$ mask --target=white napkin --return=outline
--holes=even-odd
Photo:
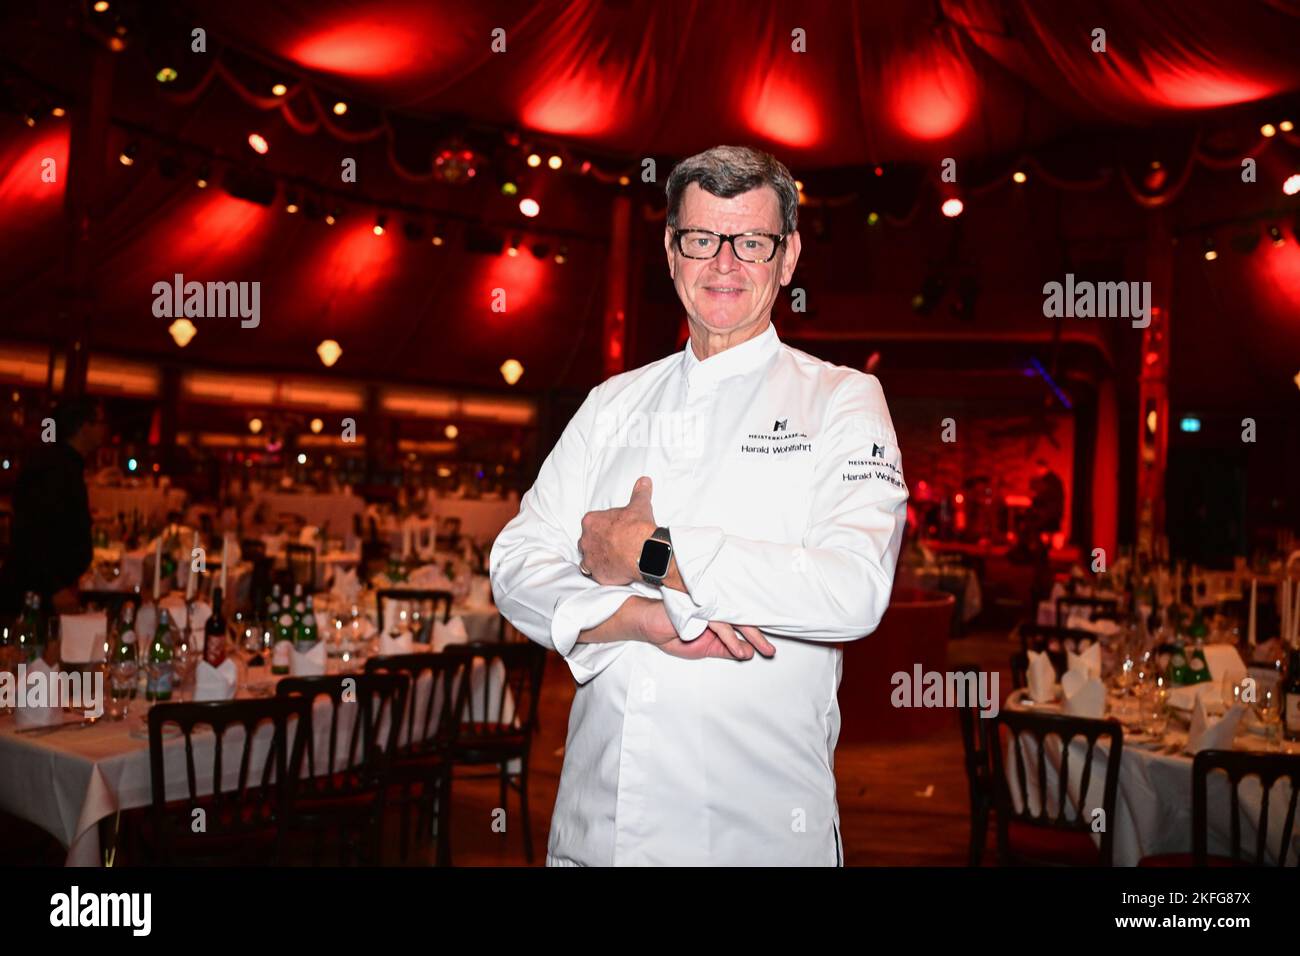
[[[172,593],[160,601],[161,606],[167,609],[172,620],[174,627],[181,631],[185,630],[186,618],[186,605],[183,597]],[[197,599],[194,603],[194,623],[191,630],[201,643],[205,625],[212,612],[211,606],[207,602]]]
[[[1205,644],[1202,649],[1204,654],[1211,678],[1216,681],[1221,681],[1226,674],[1240,674],[1244,676],[1247,670],[1246,665],[1236,648],[1230,644]]]
[[[1168,702],[1172,708],[1186,712],[1192,712],[1198,703],[1209,711],[1221,712],[1222,690],[1221,682],[1214,680],[1175,687],[1168,691]]]
[[[440,621],[435,621],[433,629],[431,645],[434,652],[440,652],[449,645],[456,644],[469,644],[469,636],[463,620],[458,616],[452,616],[445,625]]]
[[[1245,705],[1237,704],[1230,708],[1223,717],[1212,721],[1207,714],[1203,699],[1198,697],[1192,715],[1185,751],[1194,754],[1207,749],[1231,749],[1238,724],[1245,712]]]
[[[1099,677],[1091,676],[1084,669],[1071,669],[1061,676],[1061,686],[1064,699],[1063,709],[1065,713],[1077,716],[1098,719],[1104,716],[1106,692],[1104,684]]]
[[[316,543],[319,530],[316,526],[307,525],[303,527],[299,533],[298,544],[313,545]]]
[[[1046,653],[1030,650],[1028,654],[1029,662],[1027,677],[1029,694],[1035,703],[1045,703],[1054,700],[1055,696],[1056,675],[1050,659]]]
[[[82,664],[105,660],[105,644],[107,628],[107,615],[103,612],[60,614],[61,658],[63,662]]]
[[[469,603],[487,606],[492,605],[492,596],[491,581],[489,575],[475,575],[471,580],[469,595]]]
[[[1072,651],[1067,651],[1068,668],[1069,672],[1081,671],[1086,677],[1100,677],[1101,671],[1101,651],[1100,644],[1094,641],[1081,654],[1077,654]]]
[[[390,636],[386,634],[381,635],[379,641],[379,655],[384,656],[412,653],[414,648],[413,637],[408,633],[402,633],[395,636]]]
[[[302,653],[295,648],[291,649],[290,671],[293,676],[316,676],[325,674],[326,662],[326,649],[324,641],[318,641],[308,652]]]
[[[228,657],[219,667],[214,668],[204,659],[198,663],[195,674],[195,686],[194,701],[229,700],[235,696],[238,674],[235,662]]]
[[[347,606],[356,603],[361,590],[361,585],[355,569],[341,569],[336,571],[331,588],[331,593]]]
[[[15,725],[20,728],[57,725],[64,721],[62,707],[43,706],[17,706],[15,710]],[[39,657],[36,661],[26,664],[27,687],[20,686],[16,688],[24,696],[33,685],[32,675],[40,673],[45,676],[39,679],[45,682],[45,698],[48,705],[53,684],[52,676],[55,672]]]

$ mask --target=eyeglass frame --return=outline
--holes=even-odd
[[[733,256],[738,261],[750,264],[765,264],[772,261],[788,237],[788,234],[782,235],[753,231],[749,231],[737,234],[721,234],[711,230],[695,228],[684,228],[674,227],[673,232],[673,244],[679,253],[686,258],[698,261],[709,261],[718,257],[724,244],[731,244]],[[747,260],[740,257],[734,244],[734,239],[748,236],[760,236],[774,240],[774,247],[771,255],[761,260]],[[685,253],[681,245],[681,235],[688,232],[699,232],[711,235],[721,240],[713,256],[703,257],[691,256]]]

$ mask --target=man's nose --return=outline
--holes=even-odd
[[[724,242],[713,260],[715,269],[721,272],[728,272],[735,268],[739,261],[735,256],[731,242]]]

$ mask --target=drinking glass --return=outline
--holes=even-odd
[[[1280,750],[1280,724],[1281,716],[1277,693],[1273,687],[1260,689],[1255,706],[1256,715],[1264,729],[1268,749],[1274,751]]]

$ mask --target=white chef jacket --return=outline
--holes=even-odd
[[[547,854],[548,865],[842,865],[833,759],[839,728],[840,643],[872,633],[887,607],[905,520],[907,493],[896,436],[878,379],[820,360],[782,344],[771,325],[756,337],[700,362],[688,341],[683,351],[594,387],[566,428],[513,519],[495,540],[489,560],[494,597],[501,612],[528,637],[564,656],[578,682]],[[624,506],[641,475],[652,478],[654,518],[669,529],[680,574],[690,593],[644,585],[602,586],[579,572],[581,519],[589,511]],[[640,641],[576,644],[579,631],[601,624],[633,593],[663,599],[682,638],[695,638],[711,619],[760,627],[776,646],[775,658],[683,660]]]

